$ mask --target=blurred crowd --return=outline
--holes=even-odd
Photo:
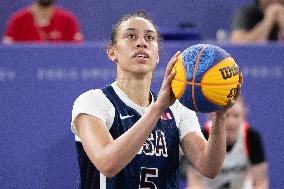
[[[30,5],[19,10],[12,14],[7,22],[5,32],[2,41],[5,44],[11,44],[17,42],[30,42],[34,43],[47,42],[53,42],[60,43],[65,42],[78,43],[83,42],[84,38],[80,28],[79,22],[74,13],[56,5],[56,0],[33,0]],[[284,0],[255,0],[252,4],[248,4],[235,13],[232,22],[231,32],[226,32],[223,30],[217,30],[217,40],[236,43],[260,42],[273,41],[284,41]],[[175,39],[180,39],[179,33],[172,33],[171,38]],[[164,38],[167,39],[168,35]]]

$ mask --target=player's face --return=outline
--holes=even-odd
[[[157,37],[158,37],[156,30],[152,23],[147,20],[142,18],[135,17],[129,19],[126,21],[121,23],[117,32],[116,43],[114,46],[109,48],[108,54],[111,59],[117,63],[117,67],[119,71],[126,72],[134,73],[138,75],[141,74],[146,74],[152,72],[155,68],[159,60],[159,50]]]
[[[225,124],[227,140],[228,143],[234,143],[237,137],[240,126],[243,124],[244,120],[244,109],[241,102],[237,102],[234,106],[227,110],[226,115]]]

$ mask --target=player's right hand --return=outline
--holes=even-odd
[[[161,86],[158,98],[156,102],[157,104],[163,111],[174,103],[176,99],[175,96],[172,91],[171,84],[172,81],[176,73],[175,71],[172,71],[173,66],[174,66],[178,59],[177,57],[182,53],[179,50],[170,60],[166,68],[166,70],[163,81],[162,86]]]

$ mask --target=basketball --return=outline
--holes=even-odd
[[[175,96],[181,103],[190,109],[198,112],[202,112],[206,113],[220,110],[225,106],[237,95],[239,80],[239,68],[230,54],[220,47],[208,44],[197,44],[186,49],[179,55],[176,63],[172,70],[176,70],[176,74],[171,84],[172,89]]]

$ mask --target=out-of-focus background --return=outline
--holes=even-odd
[[[56,4],[73,12],[77,17],[85,41],[79,44],[28,44],[0,45],[0,188],[76,188],[79,173],[77,165],[74,137],[70,129],[71,113],[73,102],[83,92],[93,88],[99,88],[113,81],[115,76],[115,65],[106,57],[106,48],[110,35],[112,26],[123,14],[142,9],[150,13],[154,21],[166,39],[162,46],[160,63],[155,73],[153,84],[153,89],[159,90],[166,63],[177,50],[182,50],[194,44],[201,43],[209,43],[217,45],[227,50],[239,65],[244,77],[243,94],[249,110],[248,120],[252,126],[258,129],[262,135],[269,169],[270,188],[276,189],[284,186],[283,178],[284,172],[283,151],[284,139],[283,119],[284,115],[283,85],[284,81],[284,43],[271,42],[259,43],[234,44],[229,41],[233,16],[242,5],[252,2],[248,0],[197,0],[188,1],[184,0],[173,1],[139,0],[112,0],[106,1],[96,0],[73,1],[69,0],[58,0]],[[0,0],[0,36],[3,36],[8,19],[13,12],[30,4],[32,0]],[[201,123],[205,123],[206,115],[198,114]],[[173,41],[174,37],[179,37]]]
[[[57,5],[58,5],[72,11],[77,17],[80,23],[81,28],[86,40],[89,41],[109,39],[112,25],[115,24],[122,15],[142,9],[149,12],[155,22],[159,28],[167,30],[172,29],[176,29],[182,23],[192,23],[200,33],[203,39],[215,39],[216,33],[218,29],[229,31],[230,29],[233,13],[241,6],[248,3],[248,0],[229,0],[225,1],[215,0],[210,1],[204,0],[193,0],[189,1],[183,0],[164,2],[166,1],[146,0],[117,0],[108,0],[110,1],[96,0],[73,1],[67,0],[57,0]],[[2,37],[8,18],[13,12],[30,4],[32,0],[11,0],[9,1],[1,0],[0,11],[0,34]]]

